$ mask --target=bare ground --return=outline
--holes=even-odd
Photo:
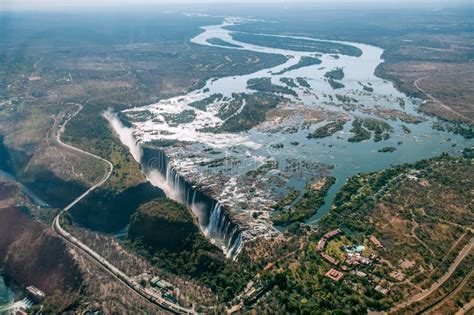
[[[427,113],[436,115],[444,119],[465,122],[474,126],[474,62],[462,63],[422,62],[413,61],[407,62],[402,61],[393,63],[384,64],[383,68],[389,76],[393,76],[401,79],[401,89],[414,92],[421,92],[425,97],[426,102],[422,105],[421,110]]]

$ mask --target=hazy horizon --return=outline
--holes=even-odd
[[[307,4],[330,5],[336,6],[339,5],[368,4],[376,6],[393,5],[401,4],[405,5],[420,5],[428,8],[442,5],[471,4],[471,0],[458,0],[454,1],[444,0],[400,0],[396,1],[392,0],[335,0],[331,1],[323,0],[299,0],[295,2],[284,0],[222,0],[218,1],[214,0],[200,0],[196,1],[188,0],[139,0],[135,1],[125,0],[72,0],[68,1],[48,0],[44,0],[40,2],[33,0],[4,0],[0,6],[0,11],[10,11],[14,10],[29,11],[41,10],[42,11],[72,9],[78,8],[125,7],[158,6],[166,6],[210,4],[216,5],[227,4],[247,4],[251,5],[258,4],[281,3],[294,5]]]

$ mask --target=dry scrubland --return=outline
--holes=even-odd
[[[385,171],[353,178],[344,187],[330,216],[323,220],[320,229],[296,226],[275,239],[260,239],[246,246],[235,269],[227,272],[244,282],[247,277],[269,289],[269,293],[256,305],[243,306],[245,311],[257,313],[280,313],[309,312],[315,309],[360,310],[389,307],[406,297],[428,289],[443,275],[472,236],[473,220],[473,179],[472,159],[443,158],[418,166],[419,173],[413,174],[402,168],[400,180],[380,185],[380,178],[397,176]],[[77,106],[68,103],[80,103],[85,107],[68,125],[62,140],[109,159],[114,165],[114,173],[104,188],[108,192],[122,192],[145,181],[138,165],[108,127],[100,113],[109,108],[116,110],[147,104],[197,88],[209,77],[246,73],[281,63],[285,57],[207,48],[189,44],[182,34],[179,40],[169,38],[135,44],[107,41],[63,42],[57,47],[45,37],[30,41],[27,47],[9,47],[0,53],[0,154],[7,157],[0,164],[49,200],[61,199],[57,206],[65,204],[102,176],[104,165],[57,145],[55,137],[66,113],[73,112]],[[73,304],[74,312],[101,309],[105,314],[126,313],[165,313],[134,294],[106,272],[73,248],[68,248],[43,225],[35,222],[12,206],[17,203],[25,204],[32,216],[49,222],[58,209],[37,209],[14,186],[0,182],[0,217],[2,236],[0,250],[1,265],[13,269],[22,285],[33,275],[50,275],[50,270],[40,269],[45,261],[28,259],[33,252],[40,259],[56,258],[47,266],[53,269],[51,278],[58,279],[60,293],[72,289],[70,297],[62,298],[53,293],[48,301],[56,311]],[[427,99],[421,110],[449,120],[461,121],[472,125],[474,117],[473,60],[465,57],[472,53],[472,36],[464,34],[451,35],[421,34],[397,36],[395,49],[386,44],[393,39],[385,37],[367,40],[387,49],[379,74],[394,81],[402,91]],[[323,234],[336,227],[346,227],[355,232],[331,243],[326,251],[342,259],[340,245],[367,239],[370,234],[376,234],[385,246],[383,250],[371,249],[382,257],[376,273],[385,276],[389,270],[400,270],[408,277],[402,282],[393,281],[390,297],[378,295],[369,283],[348,275],[341,283],[334,283],[323,275],[333,266],[320,257],[315,247]],[[217,294],[188,277],[177,276],[158,268],[110,235],[70,226],[80,239],[130,275],[137,275],[146,270],[170,280],[181,289],[183,303],[216,304]],[[439,289],[400,312],[432,311],[450,313],[473,298],[472,253],[460,263],[453,274]],[[259,127],[271,127],[271,120],[284,119],[294,113],[318,119],[327,115],[319,110],[303,113],[298,108],[272,110],[267,113],[268,123]],[[26,250],[11,250],[6,235],[12,241],[19,237]],[[38,287],[54,292],[50,282],[39,278]],[[65,259],[62,268],[57,268],[57,259]],[[188,25],[195,33],[197,25]],[[11,254],[5,264],[2,257]],[[362,199],[349,197],[359,195]]]
[[[6,274],[7,278],[14,286],[33,285],[40,289],[47,294],[45,305],[54,305],[54,311],[62,311],[79,299],[83,282],[82,274],[77,263],[73,258],[66,244],[50,230],[47,225],[34,220],[25,213],[26,206],[30,207],[29,199],[21,193],[16,184],[0,178],[0,230],[2,234],[0,241],[0,264],[2,268],[2,273]]]
[[[406,276],[405,280],[394,284],[392,290],[398,298],[397,304],[401,297],[407,298],[430,289],[446,274],[458,255],[466,245],[472,242],[474,223],[473,209],[474,185],[472,153],[466,153],[464,158],[452,158],[445,156],[422,162],[372,174],[366,174],[350,179],[337,198],[335,209],[325,220],[325,224],[333,225],[338,223],[360,233],[367,235],[374,234],[381,240],[385,248],[380,254],[390,267],[403,272]],[[398,310],[398,312],[410,312],[423,310],[443,298],[437,307],[443,307],[451,312],[472,297],[472,293],[469,289],[469,281],[462,281],[471,276],[472,262],[472,249],[471,254],[466,256],[443,285],[424,298]],[[456,293],[451,292],[459,286]],[[455,306],[449,310],[449,305]]]
[[[381,38],[382,45],[387,47],[384,56],[385,62],[377,70],[377,74],[394,81],[397,87],[410,95],[421,97],[426,101],[420,109],[426,113],[433,114],[443,119],[461,122],[474,125],[474,92],[472,88],[474,84],[474,64],[473,60],[474,50],[473,42],[474,36],[463,28],[463,23],[470,23],[467,21],[458,24],[443,25],[453,29],[453,34],[437,33],[433,25],[426,25],[424,31],[417,34],[408,32],[402,35],[392,44]],[[443,22],[448,23],[449,17]]]
[[[270,292],[255,305],[256,312],[293,312],[302,313],[317,308],[324,308],[338,311],[389,310],[398,314],[408,314],[426,311],[450,315],[474,298],[472,287],[473,241],[474,218],[473,213],[474,187],[472,151],[467,150],[461,158],[443,156],[378,172],[352,177],[338,193],[332,212],[322,220],[319,229],[303,227],[289,231],[279,238],[258,242],[246,248],[246,254],[253,258],[256,272],[255,282],[271,288]],[[362,253],[363,257],[378,256],[371,265],[347,265],[342,245],[362,244],[366,247]],[[334,237],[326,246],[324,253],[336,258],[340,263],[336,265],[322,258],[317,248],[322,235],[337,228],[342,228],[343,235]],[[332,267],[344,273],[343,279],[336,283],[323,275]],[[383,248],[378,248],[368,240],[373,234],[381,241]],[[389,290],[388,296],[374,291],[377,284]],[[363,275],[355,276],[353,271],[362,271]]]
[[[115,199],[129,195],[145,181],[137,163],[116,137],[101,114],[110,107],[115,111],[130,107],[153,103],[161,99],[184,93],[201,85],[210,77],[246,73],[281,63],[286,57],[216,49],[188,44],[188,32],[195,34],[198,26],[185,24],[185,35],[180,34],[173,40],[152,40],[145,44],[128,44],[128,38],[122,43],[108,43],[86,42],[90,34],[76,34],[74,40],[60,38],[61,46],[54,41],[63,34],[47,32],[19,48],[9,43],[1,54],[0,107],[0,166],[5,169],[55,207],[62,208],[103,176],[105,168],[102,163],[58,145],[56,136],[69,114],[76,112],[79,103],[83,108],[68,124],[62,137],[63,141],[110,160],[114,166],[114,173],[100,192],[112,200],[105,206],[116,211]],[[118,312],[159,313],[160,310],[143,301],[75,250],[74,257],[79,264],[85,284],[75,307],[79,310],[101,309],[107,313]],[[175,276],[152,267],[150,263],[124,251],[120,245],[110,237],[83,231],[79,235],[114,263],[133,275],[141,271],[139,267],[149,268],[158,274],[164,274],[181,288],[182,302],[189,303],[190,299],[204,305],[215,301],[215,295],[207,288],[198,286],[191,280]],[[42,209],[31,206],[30,211],[33,217],[40,218],[49,223],[58,209]],[[78,48],[78,39],[87,39],[83,49]],[[56,310],[62,307],[62,303],[52,303]],[[97,210],[100,206],[95,199],[86,204],[94,203]],[[177,29],[174,23],[167,28]]]
[[[207,288],[200,285],[191,279],[174,275],[162,269],[158,268],[138,255],[134,255],[129,249],[124,248],[124,244],[120,243],[114,238],[109,236],[105,236],[88,230],[78,228],[74,228],[73,231],[83,242],[99,253],[109,261],[114,262],[115,266],[130,276],[139,276],[146,273],[164,278],[177,286],[181,294],[179,296],[185,304],[195,302],[197,305],[210,306],[214,305],[217,297]],[[97,302],[104,298],[114,300],[114,295],[108,294],[106,290],[101,289],[103,294],[97,295]],[[122,301],[123,307],[127,306],[127,301]],[[128,290],[127,296],[133,291]],[[91,297],[96,295],[91,291]]]
[[[437,63],[431,62],[402,62],[388,63],[383,66],[388,75],[399,78],[402,82],[401,87],[414,93],[424,95],[426,102],[421,108],[424,112],[432,114],[448,120],[461,121],[473,125],[474,123],[474,88],[474,63],[449,63],[441,62]]]

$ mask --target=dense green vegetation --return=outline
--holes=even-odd
[[[311,86],[306,79],[301,77],[297,77],[296,80],[299,85],[305,88],[310,88]]]
[[[308,249],[306,253],[300,255],[297,261],[291,262],[299,268],[293,269],[284,263],[280,263],[282,270],[274,273],[264,272],[263,279],[266,284],[275,286],[267,300],[274,303],[274,307],[268,306],[271,310],[277,308],[289,314],[319,314],[316,310],[324,310],[328,313],[341,314],[365,314],[368,308],[375,310],[382,310],[390,306],[389,301],[381,294],[374,290],[367,279],[362,280],[353,275],[347,274],[343,281],[335,282],[324,276],[324,272],[330,269],[330,265],[314,250]],[[354,283],[360,284],[355,287]]]
[[[335,182],[336,178],[331,176],[325,178],[324,184],[320,187],[315,188],[314,184],[307,184],[305,193],[301,197],[294,206],[289,206],[288,200],[292,200],[295,194],[293,191],[290,195],[285,198],[283,203],[276,206],[279,208],[284,208],[273,218],[273,222],[278,225],[288,225],[294,222],[302,222],[307,219],[308,219],[317,212],[320,207],[324,204],[324,198],[328,190]]]
[[[390,138],[390,133],[393,132],[393,128],[385,121],[372,118],[356,118],[353,122],[352,128],[350,131],[355,134],[347,140],[350,142],[359,142],[371,139],[373,132],[374,136],[373,139],[375,143],[382,140],[386,140]]]
[[[363,88],[363,90],[370,93],[374,91],[374,90],[371,86],[363,84],[360,82],[358,82],[360,86],[361,85]],[[399,103],[403,102],[404,103],[403,99],[399,99]]]
[[[474,128],[465,125],[460,123],[448,123],[444,124],[438,123],[434,123],[432,127],[433,129],[441,131],[447,131],[460,135],[466,139],[473,139],[474,137]]]
[[[324,232],[340,226],[358,240],[375,234],[385,244],[390,247],[381,252],[382,257],[394,264],[398,264],[401,256],[418,267],[404,270],[406,274],[416,280],[417,284],[425,290],[445,273],[459,252],[469,241],[472,236],[470,225],[473,219],[473,214],[469,207],[473,177],[472,148],[464,150],[461,157],[452,157],[446,154],[427,160],[422,160],[415,163],[401,165],[382,171],[357,175],[350,178],[336,196],[333,210],[319,222]],[[444,286],[454,288],[452,280],[458,274],[466,274],[466,266],[461,263],[454,276]],[[393,287],[391,295],[401,297],[400,292],[408,293],[402,283]],[[421,307],[425,304],[414,303],[411,308]],[[431,304],[429,296],[426,302]]]
[[[286,72],[309,66],[321,64],[322,62],[319,58],[311,57],[307,57],[305,56],[301,58],[301,59],[298,63],[289,67],[285,68],[278,72],[274,73],[276,75],[280,75]]]
[[[206,41],[211,44],[214,45],[229,47],[234,48],[241,48],[241,46],[230,43],[219,38],[209,38],[211,39],[207,39]]]
[[[128,128],[134,127],[133,126],[133,124],[129,117],[129,116],[122,112],[118,112],[117,115],[117,117],[123,125],[124,126]]]
[[[325,73],[324,76],[325,78],[335,80],[339,80],[339,81],[343,79],[344,77],[344,72],[342,68],[336,68],[332,70]]]
[[[472,214],[466,205],[472,188],[471,182],[473,149],[463,150],[463,157],[455,158],[445,155],[372,173],[355,175],[348,180],[336,196],[333,209],[319,222],[319,230],[304,240],[304,250],[296,251],[295,256],[276,263],[274,269],[263,273],[262,278],[265,284],[274,287],[265,300],[264,308],[273,310],[272,303],[277,303],[278,308],[290,313],[310,313],[317,308],[340,314],[364,313],[368,310],[386,310],[395,302],[403,298],[401,292],[407,288],[405,283],[393,283],[390,294],[385,296],[374,290],[376,283],[371,276],[360,278],[346,272],[342,281],[334,282],[323,276],[326,271],[334,267],[321,258],[316,249],[319,239],[323,234],[336,228],[342,228],[344,232],[353,242],[361,243],[373,234],[388,247],[378,251],[381,256],[395,265],[400,263],[400,257],[416,261],[424,270],[416,268],[402,271],[412,277],[425,288],[430,286],[430,281],[437,279],[444,273],[459,251],[471,238],[468,229]],[[411,220],[416,220],[420,226],[416,229],[416,235],[432,247],[435,253],[448,253],[454,241],[465,232],[469,234],[449,255],[436,254],[434,257],[409,234],[412,227]],[[393,281],[388,274],[391,268],[378,266],[365,268],[358,265],[357,269],[389,281]],[[446,282],[451,289],[466,274],[469,259],[466,264],[461,264],[453,278],[458,279]],[[446,206],[448,199],[454,210],[464,208],[463,213],[469,213],[469,219],[452,213]],[[290,193],[282,202],[283,206],[294,203],[294,194]],[[449,226],[445,224],[452,221],[456,225],[463,225],[467,227],[463,230],[456,226]],[[298,229],[298,239],[304,238],[305,234]],[[439,231],[440,227],[448,235],[441,237]],[[430,194],[449,199],[430,198]],[[428,270],[429,265],[436,267],[433,273]],[[424,209],[425,214],[417,209]],[[400,231],[401,226],[406,230]]]
[[[334,134],[339,131],[343,130],[343,128],[346,122],[343,120],[335,120],[337,121],[330,122],[321,127],[317,128],[316,130],[306,136],[310,139],[313,138],[317,138],[315,139],[328,137]]]
[[[5,145],[4,142],[4,136],[0,134],[0,156],[2,157],[0,160],[0,169],[6,172],[10,173],[14,173],[15,169],[14,162],[19,160],[13,159],[12,159],[10,151]]]
[[[180,144],[185,143],[185,141],[180,141],[172,139],[155,139],[157,140],[152,140],[147,142],[143,144],[143,147],[147,147],[156,148],[156,147],[160,148],[174,146]]]
[[[384,147],[378,150],[378,152],[385,153],[390,153],[396,151],[396,148],[391,146],[386,146],[388,147]]]
[[[221,250],[207,240],[194,224],[193,219],[187,208],[169,199],[161,198],[142,205],[133,216],[130,226],[129,233],[130,242],[129,247],[139,254],[145,257],[157,266],[175,274],[192,278],[206,285],[219,294],[221,301],[227,301],[243,288],[252,275],[243,269],[246,263],[244,257],[239,264],[225,259]]]
[[[293,90],[287,87],[273,84],[270,78],[264,77],[262,78],[255,78],[248,80],[247,85],[248,88],[251,89],[261,92],[272,93],[286,94],[290,95],[297,96],[296,92]]]
[[[196,101],[189,104],[189,105],[201,110],[206,111],[207,106],[217,101],[220,101],[223,97],[223,95],[219,93],[215,94],[214,94],[202,100]]]
[[[343,88],[346,86],[343,83],[336,81],[332,79],[328,79],[328,82],[332,88],[333,90],[334,88],[334,90]]]
[[[363,122],[360,118],[356,118],[353,122],[351,132],[355,134],[347,140],[350,142],[360,142],[365,140],[369,140],[371,137],[371,133],[364,128],[363,127]]]
[[[383,193],[392,187],[396,189],[401,187],[393,181],[406,173],[417,171],[421,172],[422,177],[426,177],[438,181],[448,181],[448,169],[459,168],[462,164],[464,168],[471,168],[472,157],[469,152],[473,149],[463,151],[464,158],[455,158],[451,157],[446,154],[427,160],[421,160],[417,162],[409,164],[404,164],[391,168],[377,172],[365,174],[361,174],[351,177],[337,194],[334,201],[335,209],[328,214],[321,222],[322,226],[329,230],[335,227],[342,226],[346,227],[353,231],[362,232],[368,235],[376,232],[374,226],[367,224],[368,217],[375,210],[374,206]],[[445,185],[454,185],[460,188],[465,184],[458,182],[454,179],[450,179]],[[466,191],[468,188],[464,187],[460,192]],[[458,176],[463,174],[456,172]],[[417,194],[418,198],[423,197]]]
[[[128,236],[132,242],[137,242],[139,239],[143,244],[149,246],[153,252],[162,249],[174,252],[191,249],[193,246],[194,238],[199,237],[199,229],[195,225],[191,216],[187,208],[167,198],[160,198],[141,205],[132,216],[128,232]]]
[[[370,93],[374,91],[375,90],[371,87],[365,86],[364,84],[363,89],[365,91],[366,91]]]
[[[257,125],[265,120],[267,111],[274,108],[282,102],[285,98],[266,92],[256,92],[258,93],[248,94],[243,93],[234,95],[234,100],[224,107],[222,109],[218,114],[221,118],[227,118],[223,124],[220,127],[204,128],[200,131],[209,132],[238,132],[248,130]],[[237,114],[237,111],[243,103],[245,100],[245,105]]]
[[[147,110],[142,110],[144,111],[137,111],[127,112],[125,115],[123,112],[119,112],[117,115],[119,119],[121,119],[122,123],[126,126],[130,127],[131,126],[133,122],[142,122],[150,120],[154,118],[154,117],[151,111]]]
[[[279,164],[278,161],[274,161],[270,160],[271,161],[266,161],[265,163],[261,165],[255,170],[248,171],[246,174],[247,177],[253,178],[257,178],[257,177],[265,174],[270,171],[274,169],[277,169]]]
[[[336,99],[341,102],[346,104],[349,103],[357,103],[360,102],[356,99],[352,97],[346,95],[336,94]]]
[[[449,48],[450,43],[442,40],[440,36],[451,35],[462,35],[458,41],[466,43],[466,38],[472,38],[472,28],[470,24],[470,12],[466,4],[462,5],[445,7],[441,10],[434,11],[424,7],[417,8],[402,6],[388,8],[383,6],[369,10],[365,7],[358,4],[347,4],[343,6],[328,6],[324,9],[308,6],[299,6],[287,7],[283,10],[273,10],[258,12],[261,19],[278,20],[278,23],[269,23],[261,21],[240,25],[231,26],[229,29],[242,32],[255,32],[269,34],[293,34],[303,36],[310,34],[314,37],[326,39],[345,40],[373,44],[385,49],[383,59],[389,62],[413,60],[432,60],[458,62],[471,60],[473,53],[471,49],[465,49],[447,54],[441,48]],[[437,49],[420,49],[420,47],[435,48]]]
[[[288,7],[283,10],[276,9],[270,12],[260,12],[260,17],[279,21],[273,24],[262,22],[251,23],[229,27],[233,30],[243,32],[255,32],[269,34],[288,34],[300,36],[309,36],[326,39],[341,40],[371,44],[383,48],[382,62],[376,69],[376,76],[392,81],[398,89],[413,97],[425,98],[427,97],[412,84],[416,77],[413,70],[421,70],[419,76],[435,75],[434,79],[440,81],[443,86],[440,91],[427,91],[436,97],[440,95],[446,104],[452,102],[455,111],[464,112],[462,108],[466,104],[472,103],[468,80],[469,72],[457,76],[456,72],[462,72],[469,67],[474,57],[473,45],[466,45],[474,40],[470,7],[465,3],[451,4],[439,10],[431,11],[426,7],[409,8],[402,6],[388,8],[383,6],[369,10],[361,5],[329,6],[321,10],[308,6]],[[430,106],[422,106],[422,110],[450,120],[459,120],[460,117],[453,116],[452,112]],[[452,83],[457,79],[464,80],[452,88],[462,92],[448,95],[450,89],[445,77],[435,77],[438,71],[447,71],[452,73]],[[438,68],[430,70],[428,65],[433,62],[440,64]],[[472,123],[472,111],[468,111],[467,115]],[[468,119],[463,121],[470,123]]]
[[[232,96],[232,100],[228,102],[223,104],[220,108],[217,114],[218,117],[224,120],[237,113],[238,110],[242,107],[249,97],[248,95],[243,93],[238,94],[233,92]]]
[[[283,211],[285,207],[287,207],[293,203],[300,195],[300,193],[298,190],[294,189],[293,189],[282,199],[276,203],[273,207],[274,210],[279,211]]]
[[[164,117],[167,123],[171,126],[176,126],[180,124],[184,124],[193,122],[196,116],[196,114],[193,110],[189,109],[181,112],[177,114],[163,114]]]
[[[233,33],[232,35],[235,40],[261,46],[284,49],[297,51],[301,51],[342,54],[352,56],[359,56],[362,54],[361,50],[355,47],[342,44],[302,39],[298,39],[283,37],[279,37],[264,35],[258,35],[246,33],[242,33]]]
[[[128,188],[120,192],[114,192],[113,190],[101,189],[96,190],[70,210],[73,220],[80,225],[93,230],[109,233],[115,233],[127,226],[131,216],[139,205],[150,201],[156,198],[165,196],[162,190],[153,186],[149,183],[143,183],[138,185]]]
[[[81,104],[85,107],[67,126],[62,140],[109,160],[114,164],[114,174],[106,185],[117,192],[139,183],[143,180],[139,168],[127,150],[114,135],[102,113],[109,108],[115,112],[131,107],[145,105],[198,88],[211,78],[253,72],[257,69],[280,64],[286,60],[285,56],[253,53],[246,51],[218,49],[201,45],[189,44],[189,39],[201,32],[198,27],[211,23],[218,23],[222,18],[187,17],[177,14],[123,12],[114,14],[102,13],[91,14],[75,13],[67,16],[55,13],[30,16],[26,14],[0,14],[11,22],[11,31],[0,34],[2,45],[0,55],[2,75],[0,81],[0,94],[23,105],[8,113],[1,111],[0,120],[17,121],[23,127],[15,131],[15,137],[32,132],[33,124],[39,137],[31,138],[15,150],[31,158],[38,152],[44,152],[44,130],[53,124],[52,118],[68,108],[67,103]],[[36,191],[50,201],[60,201],[55,205],[62,206],[85,190],[84,183],[74,182],[59,178],[51,170],[29,167],[29,180],[42,189]],[[143,111],[140,115],[124,115],[120,117],[125,125],[146,119],[147,112]],[[187,111],[185,115],[169,118],[176,123],[191,121],[193,114]],[[39,76],[40,80],[28,81],[27,76],[33,73]],[[131,23],[116,23],[118,15]],[[20,154],[15,154],[15,159],[26,167]],[[44,195],[57,192],[49,198]],[[34,158],[43,159],[42,153]]]
[[[37,118],[45,122],[68,102],[78,102],[85,105],[84,111],[68,125],[64,139],[107,158],[120,156],[113,161],[117,171],[111,179],[121,183],[114,187],[122,189],[130,175],[115,177],[133,164],[126,151],[115,139],[105,120],[99,114],[109,107],[119,110],[130,106],[141,105],[197,87],[211,76],[220,76],[251,71],[280,63],[285,57],[205,48],[187,43],[189,38],[197,34],[199,25],[220,22],[220,18],[178,17],[179,21],[162,14],[135,14],[125,22],[113,15],[81,17],[73,16],[5,15],[7,31],[0,35],[2,49],[0,61],[3,76],[0,80],[0,95],[4,98],[11,97],[18,88],[18,82],[28,90],[26,97],[32,99],[18,108],[57,108]],[[357,9],[343,14],[329,10],[306,10],[297,15],[284,13],[280,23],[249,24],[236,27],[251,27],[252,32],[266,27],[275,32],[300,33],[312,32],[316,36],[354,40],[376,44],[385,48],[384,58],[388,61],[427,60],[460,61],[473,60],[472,50],[465,45],[470,39],[471,25],[462,11],[427,12],[395,10],[385,15],[376,10],[362,14]],[[322,277],[320,269],[327,267],[317,254],[309,250],[294,269],[294,274],[288,269],[268,281],[275,285],[276,304],[282,313],[310,313],[316,310],[325,310],[336,313],[365,313],[367,306],[377,309],[385,303],[373,290],[368,289],[368,300],[362,299],[353,287],[345,282],[335,284]],[[248,281],[248,273],[238,264],[230,263],[221,268],[218,260],[209,259],[207,253],[215,250],[201,237],[185,254],[164,252],[156,253],[137,239],[134,245],[139,252],[168,270],[198,278],[220,293],[221,298],[227,299]],[[389,172],[372,176],[357,184],[349,179],[347,189],[359,185],[351,194],[355,201],[338,223],[360,220],[360,227],[375,230],[364,220],[371,212],[366,208],[375,194],[398,174]],[[273,108],[279,102],[268,93],[255,96],[244,113],[232,119],[220,130],[245,130],[261,121],[269,108]],[[119,198],[110,192],[105,195],[104,204],[111,194],[115,204],[108,206],[95,202],[99,196],[92,196],[83,215],[98,217],[97,221],[104,221],[116,216],[119,222],[125,221],[116,209],[122,209],[136,194]],[[34,172],[29,175],[30,181],[41,186],[51,181],[56,184],[46,189],[56,193],[55,199],[78,195],[78,191],[55,177],[41,176]],[[469,196],[470,182],[459,176],[454,181],[449,172],[436,172],[430,176],[455,187],[454,191]],[[32,66],[42,56],[46,57],[40,66],[43,78],[35,87],[27,86],[24,74],[33,71]],[[36,152],[34,146],[29,140],[23,154],[12,151],[13,160],[22,166],[30,164],[24,156]],[[375,141],[383,139],[388,132],[379,132],[377,127],[364,126],[362,122],[358,129],[375,132]],[[299,197],[292,191],[281,203],[281,209],[289,206]],[[463,162],[450,167],[451,172],[461,169],[464,176],[472,174]],[[472,138],[472,129],[453,127],[451,131]],[[293,48],[319,44],[318,42],[300,40],[296,43],[288,42]],[[426,207],[427,214],[440,210],[427,205],[430,200],[423,200],[424,204],[414,208]],[[461,55],[457,50],[443,56],[442,49],[449,48],[463,47]],[[458,33],[463,35],[463,42],[453,44],[449,40]],[[75,81],[59,84],[69,72]],[[333,88],[344,87],[340,82],[328,80]],[[421,168],[439,170],[435,164],[429,163]],[[401,218],[421,216],[399,212]],[[410,49],[421,52],[407,57],[406,52]],[[49,51],[44,48],[53,42],[58,46]],[[21,27],[14,27],[14,19],[21,19]],[[111,84],[111,89],[101,88],[102,83]],[[361,25],[360,20],[370,20],[370,25]],[[54,95],[60,97],[51,101],[46,95]],[[277,42],[272,36],[265,45]],[[436,226],[437,222],[427,220],[427,225]],[[200,257],[193,256],[195,252],[206,252]],[[226,60],[223,54],[229,54],[233,62]],[[223,116],[228,117],[236,111],[232,109]],[[27,70],[15,77],[19,68]],[[260,58],[261,63],[245,62]],[[461,206],[469,201],[461,198]],[[453,220],[448,212],[444,217]],[[459,16],[466,18],[459,24]],[[204,269],[195,261],[202,261]],[[130,84],[125,88],[122,80]],[[175,145],[175,141],[162,144]],[[466,157],[473,154],[465,151]]]
[[[346,86],[342,83],[338,81],[342,80],[344,77],[344,72],[342,68],[336,68],[332,70],[325,73],[324,76],[327,80],[330,85],[334,90],[337,89],[343,88]]]
[[[298,86],[292,78],[280,78],[280,82],[282,82],[289,86],[291,88],[297,88]]]

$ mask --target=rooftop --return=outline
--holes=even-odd
[[[381,242],[373,235],[371,235],[369,239],[375,246],[379,248],[383,248],[383,246]]]
[[[335,281],[340,281],[343,277],[344,274],[343,273],[339,271],[334,269],[331,269],[324,275],[331,279]]]

